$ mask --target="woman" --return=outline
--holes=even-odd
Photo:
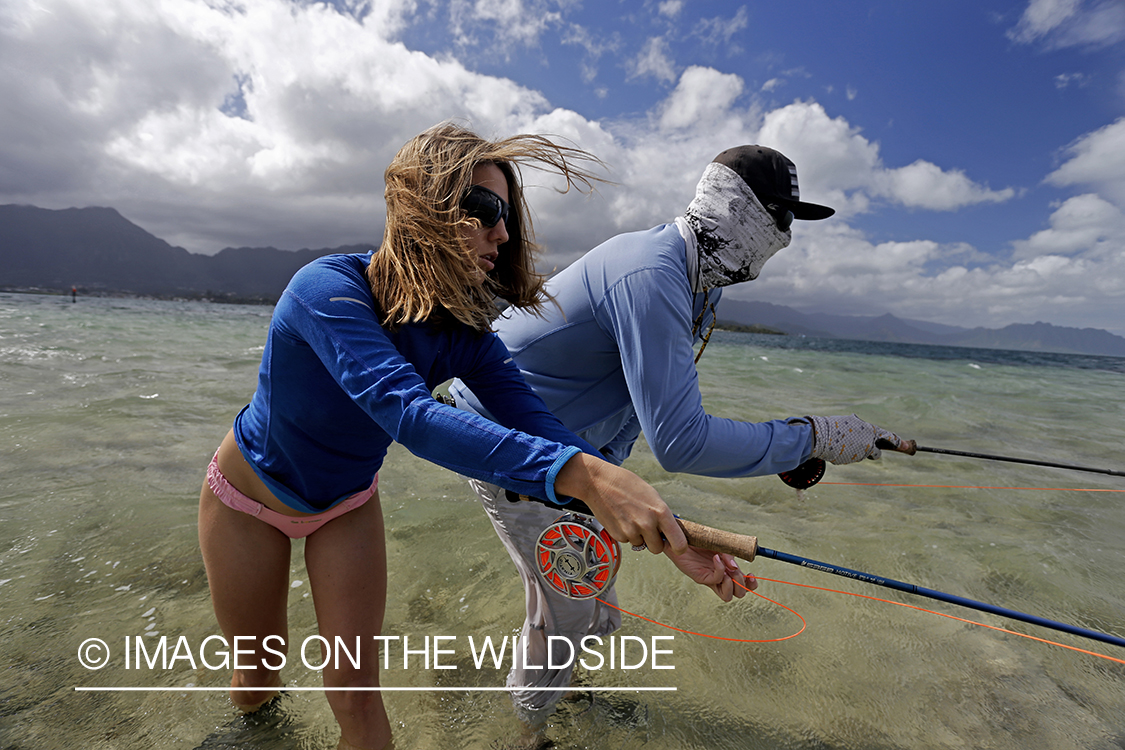
[[[532,270],[535,248],[517,174],[521,164],[559,173],[572,185],[590,186],[595,157],[539,136],[521,135],[491,143],[456,125],[442,124],[406,143],[386,171],[387,222],[382,246],[373,254],[325,256],[297,272],[275,309],[263,357],[257,391],[219,447],[200,495],[199,537],[218,623],[229,642],[237,635],[244,653],[232,676],[232,702],[251,711],[275,695],[287,631],[286,609],[291,538],[305,538],[305,558],[320,634],[330,642],[372,644],[382,625],[387,587],[385,544],[376,475],[392,440],[447,469],[521,493],[562,503],[570,496],[585,502],[617,541],[685,554],[688,548],[683,533],[656,491],[631,472],[601,460],[596,451],[564,428],[528,388],[490,328],[496,295],[513,305],[535,309],[543,303],[542,278]],[[327,691],[327,698],[341,728],[340,748],[382,748],[390,742],[390,727],[379,691]],[[469,384],[503,426],[434,401],[432,388],[456,376]],[[346,659],[326,665],[322,677],[327,688],[378,686],[378,657],[372,652],[356,668]],[[709,555],[695,578],[708,585],[729,584],[720,565],[708,581]]]

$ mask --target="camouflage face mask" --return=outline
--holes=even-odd
[[[697,240],[700,286],[705,289],[726,286],[757,278],[765,262],[777,252],[789,245],[792,237],[791,230],[780,231],[776,218],[767,211],[741,177],[727,166],[713,162],[708,165],[697,187],[695,197],[686,210],[685,217]]]

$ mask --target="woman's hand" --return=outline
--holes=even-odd
[[[708,586],[725,602],[730,602],[734,598],[744,597],[748,590],[752,591],[757,588],[758,582],[752,574],[743,574],[734,558],[727,554],[714,552],[690,546],[682,555],[669,550],[664,552],[680,571],[697,583]]]
[[[620,543],[636,546],[646,545],[652,553],[660,553],[669,548],[677,554],[684,554],[688,548],[687,540],[671,511],[656,490],[631,471],[580,452],[570,459],[558,474],[554,486],[556,494],[572,496],[585,502],[610,535]]]

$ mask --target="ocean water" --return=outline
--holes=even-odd
[[[221,653],[196,536],[197,498],[206,463],[235,415],[251,395],[271,309],[196,303],[0,294],[0,748],[333,748],[338,734],[320,685],[315,643],[305,664],[296,646],[317,631],[298,541],[294,548],[290,610],[291,654],[283,675],[290,691],[259,718],[240,717],[220,689],[230,681]],[[765,579],[756,596],[725,604],[679,575],[665,559],[627,551],[617,583],[622,607],[684,630],[755,642],[724,641],[683,634],[627,615],[620,635],[633,636],[626,662],[577,671],[580,688],[677,688],[673,691],[585,692],[565,702],[546,730],[559,748],[1125,748],[1125,649],[761,558],[743,566]],[[800,495],[773,477],[727,480],[666,474],[642,443],[629,462],[684,518],[758,537],[762,546],[1125,637],[1125,478],[928,454],[829,468],[825,481]],[[853,412],[930,446],[1125,470],[1125,360],[715,333],[698,367],[705,404],[713,414],[746,420]],[[389,649],[383,685],[421,689],[385,694],[399,748],[504,748],[520,728],[505,693],[475,689],[502,686],[508,666],[475,665],[470,640],[511,638],[522,622],[522,593],[515,571],[463,480],[395,448],[381,475],[391,580],[385,634],[401,638]],[[849,593],[880,597],[1110,656],[1116,661]],[[656,669],[635,650],[657,643],[663,650]]]

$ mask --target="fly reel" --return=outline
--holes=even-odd
[[[597,530],[587,517],[577,514],[563,514],[541,534],[536,545],[536,560],[540,575],[549,586],[566,597],[579,600],[591,599],[602,594],[612,585],[620,565],[621,556],[619,544],[603,529]]]
[[[826,464],[824,460],[814,457],[792,470],[778,474],[779,478],[787,485],[798,490],[805,490],[815,485],[824,477]]]

